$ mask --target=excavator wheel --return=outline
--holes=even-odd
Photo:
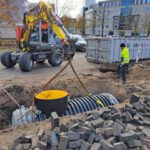
[[[48,60],[49,64],[51,64],[53,67],[60,66],[62,62],[62,57],[60,52],[54,52],[54,54],[53,52]]]
[[[16,65],[16,61],[12,61],[11,58],[11,53],[13,52],[10,51],[6,51],[8,52],[4,52],[1,56],[1,61],[2,65],[6,66],[7,68],[11,68],[15,66]]]
[[[29,53],[23,53],[25,54],[21,54],[19,58],[19,65],[20,69],[24,72],[28,72],[32,70],[33,66],[33,64],[32,55]]]

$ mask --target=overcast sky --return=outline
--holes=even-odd
[[[81,11],[81,10],[84,5],[84,1],[86,0],[72,0],[73,4],[75,7],[76,8],[73,8],[72,12],[71,10],[71,15],[72,17],[76,17]],[[41,0],[27,0],[30,2],[36,3],[40,1]],[[47,1],[55,3],[56,0],[44,0]],[[58,0],[56,1],[61,1],[63,4],[63,1],[66,1],[64,0]],[[96,1],[100,1],[102,0],[98,0]]]
[[[72,17],[76,17],[80,12],[84,4],[84,0],[71,0],[73,1],[72,5],[73,3],[73,10],[70,12]],[[35,3],[41,1],[39,0],[27,0],[30,2]],[[54,3],[55,3],[56,0],[46,0],[44,1],[48,1]],[[62,5],[63,4],[65,0],[57,0],[57,1],[61,1]],[[59,3],[60,3],[61,2],[59,2]]]

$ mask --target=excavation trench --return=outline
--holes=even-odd
[[[124,101],[130,96],[126,94],[126,90],[122,87],[124,86],[115,83],[114,80],[101,78],[95,77],[91,76],[93,77],[85,77],[81,78],[83,82],[90,92],[93,94],[109,93],[113,95],[119,102],[123,102]],[[24,84],[15,84],[13,85],[9,85],[5,86],[5,88],[9,93],[9,94],[13,96],[16,101],[22,106],[23,105],[26,107],[30,107],[32,103],[34,98],[34,94],[42,90],[40,86],[31,86]],[[11,125],[12,112],[18,108],[17,106],[8,96],[3,90],[0,90],[0,120],[1,124],[0,125],[0,129],[2,129],[6,128]],[[78,79],[69,79],[65,80],[60,80],[56,82],[55,82],[48,87],[48,89],[53,89],[66,90],[70,95],[72,99],[76,99],[77,101],[77,98],[87,96],[87,94],[83,89],[77,80]],[[76,108],[73,112],[80,109]],[[78,105],[74,106],[77,107]],[[71,114],[74,115],[74,114],[75,113]],[[89,99],[88,102],[89,104]]]

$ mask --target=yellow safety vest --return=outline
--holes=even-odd
[[[130,59],[130,56],[129,51],[127,47],[126,47],[124,48],[123,48],[121,52],[121,56],[123,59],[123,65],[129,63]]]

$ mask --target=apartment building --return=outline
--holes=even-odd
[[[144,36],[149,35],[150,29],[150,0],[107,0],[100,2],[92,4],[85,13],[85,34],[88,35],[105,36],[109,35],[124,36]]]

